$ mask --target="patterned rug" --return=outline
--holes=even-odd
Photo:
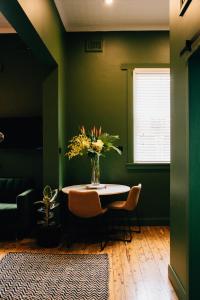
[[[23,253],[8,253],[0,262],[0,299],[9,300],[62,300],[85,300],[83,299],[92,300],[108,300],[109,265],[108,256],[107,254],[41,254]]]

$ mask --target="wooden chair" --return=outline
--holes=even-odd
[[[126,201],[116,201],[112,202],[107,206],[109,210],[121,212],[116,216],[115,217],[119,218],[120,216],[123,217],[123,223],[127,228],[128,226],[128,230],[125,229],[124,231],[129,233],[130,238],[123,241],[126,241],[131,242],[132,238],[132,232],[136,232],[139,233],[141,232],[141,228],[137,207],[139,199],[139,197],[142,186],[141,184],[136,185],[138,186],[133,186],[130,190]],[[137,224],[138,226],[138,230],[134,231],[131,228],[130,221],[130,217],[132,217],[133,211],[135,212]]]
[[[102,208],[99,196],[96,191],[86,191],[82,192],[73,190],[70,190],[68,197],[68,208],[70,215],[70,221],[68,226],[72,226],[79,230],[83,229],[86,225],[90,225],[86,228],[88,229],[87,234],[94,233],[97,237],[99,233],[104,233],[104,241],[105,239],[105,223],[102,219],[108,209],[106,208]],[[102,251],[105,248],[106,240],[103,246],[103,240],[100,241]],[[73,240],[73,235],[70,239]]]

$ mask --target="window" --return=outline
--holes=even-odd
[[[169,68],[135,68],[133,71],[133,162],[139,164],[161,164],[170,162],[170,73]]]

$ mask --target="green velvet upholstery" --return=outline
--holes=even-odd
[[[31,187],[33,186],[32,181],[21,178],[0,178],[0,239],[5,239],[13,237],[21,238],[28,235],[30,232],[34,222],[33,207],[33,203],[35,199],[35,191]]]
[[[26,179],[20,178],[0,178],[0,203],[16,203],[16,196],[19,194],[32,187],[32,185],[31,181]]]

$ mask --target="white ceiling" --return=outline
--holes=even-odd
[[[14,28],[13,28],[3,15],[0,11],[0,33],[11,33],[15,32]]]
[[[109,6],[105,4],[104,0],[54,0],[59,13],[66,30],[67,31],[117,31],[140,30],[169,30],[169,0],[113,0],[113,4]]]
[[[107,31],[150,30],[169,30],[169,0],[113,0],[113,4],[109,6],[104,3],[104,0],[54,0],[59,13],[66,30],[67,31]],[[16,31],[14,29],[5,18],[1,12],[0,14],[0,33],[11,33]]]

